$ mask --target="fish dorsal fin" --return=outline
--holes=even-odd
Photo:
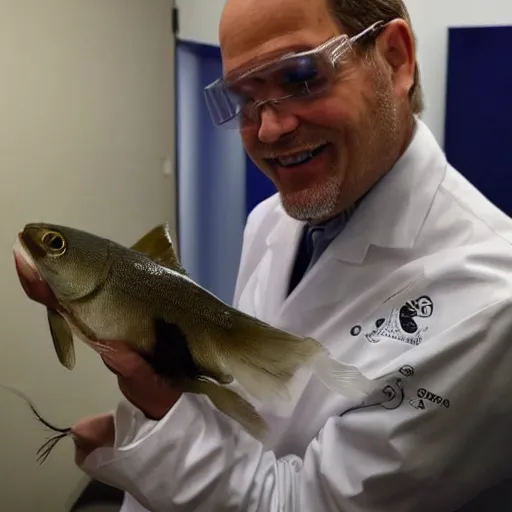
[[[187,273],[180,263],[176,254],[169,231],[167,224],[163,224],[157,226],[147,233],[130,248],[136,251],[142,253],[157,263],[187,276]]]

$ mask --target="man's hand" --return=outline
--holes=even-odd
[[[102,415],[87,417],[77,422],[71,429],[74,438],[75,446],[75,463],[80,466],[84,461],[88,455],[98,448],[106,446],[113,446],[115,438],[115,432],[114,419],[112,414],[102,414]]]
[[[171,388],[140,355],[121,342],[110,342],[107,344],[115,350],[102,355],[103,362],[117,375],[119,388],[123,394],[133,405],[139,409],[149,418],[159,420],[164,417],[181,396],[181,391]]]

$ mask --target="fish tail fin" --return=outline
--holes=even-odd
[[[287,385],[299,369],[307,367],[331,390],[348,397],[361,397],[375,386],[356,368],[339,362],[331,358],[325,347],[313,338],[302,338],[253,319],[242,316],[233,330],[234,335],[222,341],[228,345],[223,355],[231,373],[244,389],[256,398],[263,401],[272,396],[287,399],[289,395]]]
[[[350,398],[358,399],[363,398],[374,391],[376,387],[376,383],[364,376],[359,369],[354,366],[339,362],[331,357],[326,350],[322,350],[312,363],[311,368],[317,378],[321,380],[325,386],[334,392]]]
[[[198,379],[188,383],[185,389],[189,392],[206,395],[211,401],[216,408],[237,422],[250,434],[258,440],[262,440],[267,432],[267,426],[265,422],[252,405],[237,393],[230,389],[219,385],[211,381],[203,379]]]

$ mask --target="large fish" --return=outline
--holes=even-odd
[[[47,309],[50,331],[59,361],[70,370],[75,365],[74,334],[102,354],[106,349],[105,340],[125,341],[149,362],[156,372],[174,386],[186,392],[206,395],[218,409],[240,423],[251,435],[261,439],[266,431],[266,424],[248,399],[228,385],[235,382],[247,393],[260,401],[288,395],[288,383],[300,368],[308,368],[331,390],[347,396],[361,398],[373,390],[375,386],[355,368],[333,360],[323,345],[313,339],[296,336],[273,327],[228,305],[193,281],[178,261],[166,226],[157,226],[129,248],[102,237],[70,227],[40,223],[27,225],[19,235],[14,251],[17,270],[22,282],[43,280],[55,296],[55,304]]]

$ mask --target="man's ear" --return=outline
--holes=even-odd
[[[405,20],[397,19],[388,23],[377,39],[376,48],[384,64],[388,67],[397,97],[407,98],[414,83],[414,76],[416,63],[415,46],[414,40],[411,29]]]

